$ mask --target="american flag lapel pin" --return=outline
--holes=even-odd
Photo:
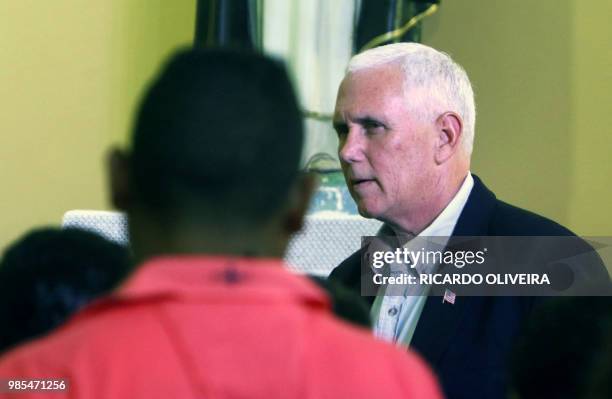
[[[448,289],[445,289],[444,296],[443,295],[442,303],[449,302],[447,303],[453,304],[455,303],[456,295],[454,292]]]

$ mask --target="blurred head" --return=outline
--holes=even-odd
[[[302,118],[293,89],[283,65],[262,55],[218,49],[183,50],[171,58],[147,90],[137,113],[131,144],[131,153],[123,155],[116,152],[111,161],[115,205],[129,213],[131,239],[137,241],[144,235],[151,234],[151,223],[155,223],[166,241],[177,230],[183,230],[216,232],[217,236],[233,231],[253,232],[275,223],[278,227],[295,215],[296,202],[302,205],[303,191],[295,195],[303,138]]]
[[[0,351],[25,340],[45,333],[59,325],[71,315],[92,300],[114,288],[130,271],[131,263],[126,249],[93,233],[75,229],[62,230],[54,228],[45,228],[28,233],[6,249],[0,264],[0,319],[2,323],[0,330]]]
[[[429,224],[451,199],[469,169],[474,131],[475,112],[472,88],[464,70],[447,55],[429,47],[414,43],[397,43],[368,50],[351,58],[347,73],[339,88],[334,119],[334,125],[339,137],[339,156],[349,189],[362,215],[379,219],[415,233]]]

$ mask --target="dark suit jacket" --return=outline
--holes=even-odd
[[[430,296],[426,302],[415,331],[410,347],[420,353],[436,371],[447,397],[451,399],[468,398],[506,398],[508,355],[521,326],[539,299],[532,297],[457,297],[454,305],[443,303],[440,297]],[[563,236],[574,235],[571,231],[548,219],[497,200],[494,194],[486,188],[479,178],[474,175],[474,186],[453,232],[453,236]],[[332,271],[330,278],[360,292],[360,281],[363,277],[360,272],[361,251],[357,251]],[[372,304],[374,297],[365,297]]]

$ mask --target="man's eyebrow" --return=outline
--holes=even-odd
[[[384,128],[388,128],[388,125],[380,119],[372,116],[366,115],[366,116],[354,118],[353,122],[365,127],[378,126],[383,126]],[[343,130],[347,128],[347,123],[343,120],[333,120],[333,128],[337,131]]]
[[[371,116],[365,115],[367,116],[360,117],[355,119],[355,122],[359,124],[359,125],[366,126],[381,125],[387,128],[387,124],[380,119]]]

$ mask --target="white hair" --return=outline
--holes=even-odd
[[[410,94],[415,94],[414,90],[422,94],[411,97],[407,105],[421,115],[435,118],[444,112],[451,111],[457,113],[463,121],[463,131],[461,144],[468,155],[472,152],[474,135],[475,119],[475,106],[473,89],[465,70],[453,60],[448,54],[418,43],[405,43],[401,42],[373,48],[353,56],[347,67],[347,73],[355,72],[359,70],[373,68],[392,63],[396,63],[401,67],[404,77],[404,93],[407,99]]]

